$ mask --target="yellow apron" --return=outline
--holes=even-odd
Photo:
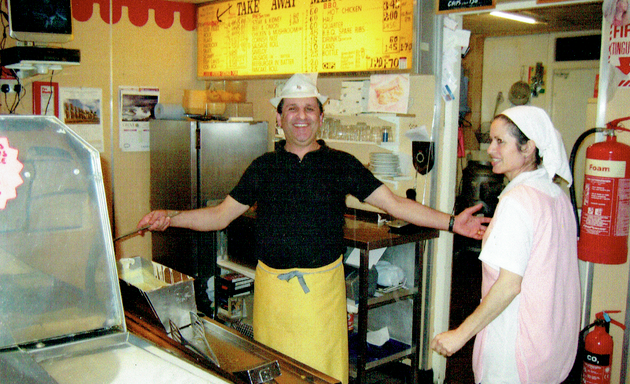
[[[253,327],[255,340],[283,353],[344,383],[348,383],[348,349],[345,283],[342,256],[337,261],[321,268],[305,269],[274,269],[261,262],[257,265],[255,278]]]

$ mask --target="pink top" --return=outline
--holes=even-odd
[[[575,359],[580,328],[580,286],[577,256],[576,225],[570,201],[560,187],[550,182],[544,169],[519,174],[502,192],[496,212],[484,237],[480,259],[483,263],[482,301],[498,277],[500,267],[522,276],[521,292],[503,312],[476,336],[473,361],[476,383],[490,384],[497,382],[546,383],[559,383],[568,376]]]

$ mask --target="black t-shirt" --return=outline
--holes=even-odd
[[[250,206],[257,204],[256,235],[256,257],[272,268],[317,268],[334,262],[345,250],[343,243],[344,214],[346,210],[345,199],[349,193],[362,201],[383,184],[352,155],[328,147],[319,139],[320,149],[306,154],[301,162],[298,156],[285,150],[283,142],[275,152],[269,152],[254,160],[244,173],[237,186],[231,191],[230,196],[240,203]]]

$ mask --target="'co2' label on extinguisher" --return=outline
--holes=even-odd
[[[610,355],[607,354],[603,355],[586,352],[584,358],[584,362],[586,363],[595,365],[600,366],[609,366],[610,364]]]

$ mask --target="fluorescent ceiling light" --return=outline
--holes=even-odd
[[[504,18],[520,22],[522,22],[530,24],[535,24],[536,20],[532,18],[518,15],[499,11],[491,11],[490,15]]]

